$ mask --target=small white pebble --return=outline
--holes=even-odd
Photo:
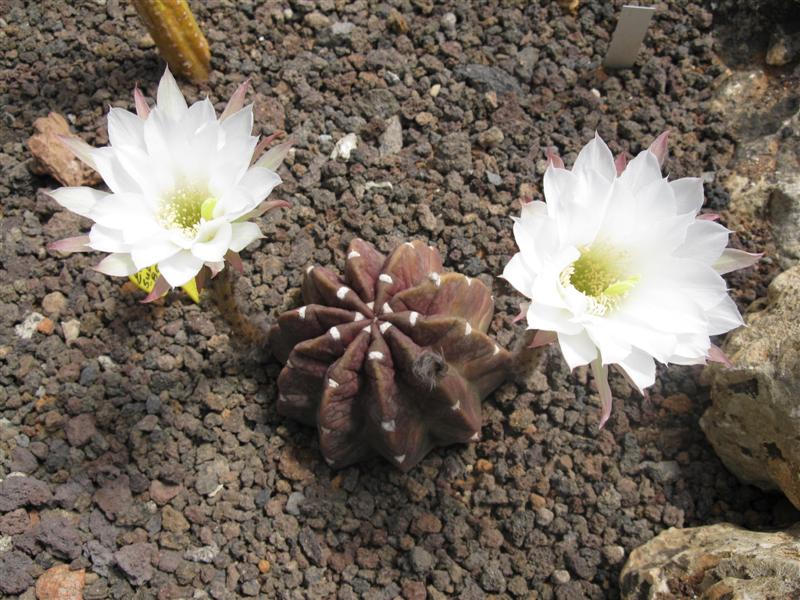
[[[347,294],[350,290],[347,286],[341,286],[337,291],[336,295],[338,299],[343,300]]]
[[[381,333],[385,333],[392,325],[391,323],[387,322],[383,322],[379,327]]]
[[[341,339],[341,335],[339,331],[336,327],[331,327],[329,331],[329,333],[333,339],[337,341]]]
[[[347,255],[347,259],[351,259],[360,257],[361,256],[360,253],[354,250]]]
[[[392,284],[393,280],[391,276],[387,274],[382,274],[379,276],[379,280],[383,282],[388,284]]]
[[[384,421],[381,423],[382,429],[383,429],[390,432],[394,432],[396,428],[395,422],[394,420],[390,420],[388,421]],[[398,461],[401,462],[403,461]]]
[[[415,326],[417,321],[419,317],[419,313],[415,311],[412,311],[409,316],[410,325]]]
[[[384,354],[382,352],[378,351],[372,351],[368,353],[368,359],[371,360],[381,360],[384,358]]]

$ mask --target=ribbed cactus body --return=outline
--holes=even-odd
[[[419,241],[402,244],[387,257],[363,240],[355,239],[349,247],[343,280],[324,267],[309,267],[302,286],[304,306],[281,315],[269,336],[275,356],[285,364],[278,381],[278,412],[318,428],[321,450],[327,462],[338,469],[378,453],[405,471],[413,467],[434,447],[479,439],[481,424],[481,401],[506,378],[511,356],[486,335],[495,308],[490,292],[480,281],[454,273],[444,273],[439,252]]]
[[[132,0],[135,8],[158,48],[160,53],[169,65],[172,71],[194,81],[204,81],[208,79],[210,60],[209,46],[190,9],[186,0]]]

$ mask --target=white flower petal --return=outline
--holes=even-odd
[[[702,179],[698,178],[682,178],[669,183],[675,195],[677,208],[680,213],[686,213],[697,214],[701,208],[704,202],[704,193]]]
[[[123,236],[121,231],[105,227],[98,224],[94,224],[91,229],[89,235],[89,243],[92,249],[105,252],[118,253],[129,253],[129,245],[125,243]]]
[[[758,262],[763,254],[755,254],[732,248],[727,248],[722,253],[720,257],[714,262],[713,267],[720,275],[751,266]]]
[[[516,253],[507,264],[504,269],[502,276],[505,279],[518,291],[527,297],[531,297],[531,289],[535,276],[526,267],[521,253]]]
[[[222,261],[229,248],[232,238],[232,225],[227,222],[222,222],[214,230],[206,241],[198,242],[194,243],[191,250],[193,255],[208,263],[213,263]]]
[[[708,335],[720,335],[738,327],[744,323],[735,303],[729,296],[725,295],[718,305],[708,311]]]
[[[290,150],[293,144],[290,140],[272,147],[268,150],[259,158],[255,164],[257,166],[269,169],[273,171],[277,171]]]
[[[729,230],[718,223],[707,220],[695,220],[687,229],[685,242],[676,250],[675,255],[695,260],[708,264],[712,264],[720,258],[728,242]]]
[[[628,357],[617,363],[625,372],[637,388],[641,391],[650,386],[655,382],[655,360],[645,352],[635,348]]]
[[[187,103],[175,80],[168,67],[167,67],[159,83],[157,94],[157,107],[159,111],[162,111],[171,118],[176,121],[180,120],[187,111]]]
[[[526,319],[529,329],[539,329],[572,335],[580,333],[583,329],[582,325],[577,323],[572,320],[573,316],[571,312],[565,309],[550,306],[537,302],[533,302],[528,309]]]
[[[574,335],[570,335],[558,332],[558,342],[565,359],[570,369],[574,369],[578,366],[586,365],[596,359],[598,355],[598,349],[584,330]]]
[[[178,287],[184,285],[195,277],[203,266],[203,261],[186,251],[182,251],[167,259],[163,260],[158,263],[158,269],[167,281],[173,287]]]
[[[115,253],[107,256],[97,265],[93,268],[98,271],[105,274],[113,276],[127,276],[132,275],[138,271],[129,254]]]
[[[111,146],[133,146],[144,149],[144,138],[143,129],[144,121],[132,113],[123,109],[111,107],[108,117],[108,135]]]
[[[148,241],[137,245],[131,249],[131,258],[139,270],[149,267],[171,257],[181,250],[180,248],[168,240],[163,239]]]
[[[642,151],[633,159],[627,164],[626,168],[620,176],[620,181],[630,189],[635,194],[639,193],[644,187],[651,184],[655,181],[659,181],[663,179],[660,165],[657,158],[652,152],[646,151]]]
[[[599,135],[595,133],[595,138],[584,146],[577,157],[572,172],[582,172],[586,173],[592,171],[600,175],[610,182],[616,177],[616,170],[613,155],[605,143]]]
[[[249,222],[232,223],[232,235],[229,246],[230,250],[234,252],[239,252],[254,241],[263,237],[260,228],[255,223]]]
[[[88,187],[63,187],[47,192],[59,205],[74,213],[84,217],[91,218],[92,213],[99,202],[111,194]]]

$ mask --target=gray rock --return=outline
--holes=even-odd
[[[787,271],[775,278],[769,288],[765,307],[747,315],[747,327],[740,328],[727,339],[725,350],[735,366],[729,369],[714,364],[706,369],[704,376],[711,385],[712,405],[701,418],[700,424],[717,453],[728,468],[742,480],[767,490],[781,489],[795,506],[800,508],[800,442],[800,413],[797,409],[797,399],[800,394],[800,321],[796,318],[800,308],[800,265]]]
[[[107,576],[109,572],[108,566],[115,564],[114,553],[97,540],[93,539],[86,543],[86,549],[92,562],[92,570],[100,576]]]
[[[400,118],[397,114],[388,119],[386,128],[380,137],[380,146],[379,150],[382,157],[397,153],[401,151],[403,146],[402,129]]]
[[[0,554],[0,592],[7,594],[19,594],[35,583],[29,571],[33,566],[33,562],[26,555],[16,551],[11,551]]]
[[[455,72],[457,76],[466,79],[472,84],[483,91],[491,90],[500,93],[512,93],[521,94],[522,90],[516,78],[500,68],[478,64],[469,64],[456,68]]]
[[[72,418],[65,424],[64,428],[67,439],[71,446],[78,447],[85,445],[93,437],[96,432],[94,415],[88,414],[81,414]]]
[[[72,524],[66,519],[62,517],[49,515],[42,518],[37,527],[36,539],[45,546],[49,548],[54,555],[66,559],[73,560],[81,555],[81,538],[78,532]]]
[[[135,586],[143,585],[153,577],[153,568],[151,564],[153,557],[157,551],[157,547],[153,544],[147,543],[135,543],[123,547],[114,553],[114,558],[120,568],[126,575],[131,583]]]
[[[319,541],[315,533],[309,527],[305,527],[300,532],[298,538],[299,543],[307,557],[317,566],[322,566],[323,558],[323,551]]]
[[[752,532],[728,523],[685,529],[669,529],[633,551],[620,575],[621,597],[626,600],[649,598],[674,598],[676,589],[681,589],[681,597],[708,598],[793,598],[800,590],[800,561],[796,560],[800,553],[800,524],[784,532]]]
[[[305,496],[300,492],[292,492],[287,500],[285,508],[287,513],[291,514],[296,516],[300,514],[300,507],[305,500]]]
[[[471,147],[468,134],[465,132],[455,132],[443,137],[436,149],[436,157],[440,169],[447,170],[468,171],[472,169],[472,164]]]
[[[184,554],[184,559],[194,562],[207,563],[211,563],[219,553],[219,547],[215,544],[211,545],[187,549]]]
[[[40,506],[47,503],[51,500],[52,496],[49,486],[45,483],[32,477],[22,476],[10,476],[0,482],[0,512],[7,512],[27,505]]]
[[[110,520],[114,520],[119,515],[130,507],[132,500],[129,479],[127,475],[122,475],[117,478],[108,482],[94,494],[94,502],[99,506]]]
[[[415,546],[409,551],[409,561],[414,571],[420,574],[424,574],[430,571],[433,567],[435,563],[435,559],[428,551],[421,547]]]

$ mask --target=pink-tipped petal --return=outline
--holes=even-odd
[[[666,130],[655,139],[648,149],[651,152],[657,157],[660,165],[663,165],[668,155],[668,140],[670,131]]]
[[[732,248],[726,248],[720,257],[712,266],[720,275],[751,266],[763,257],[763,253],[749,253],[745,251]]]
[[[246,94],[250,86],[250,78],[241,83],[231,97],[220,117],[220,123],[243,108]]]
[[[621,152],[615,160],[615,164],[616,172],[617,176],[620,176],[624,171],[627,165],[628,160],[625,152]]]
[[[253,155],[253,162],[255,163],[265,150],[277,139],[281,138],[285,136],[285,131],[278,131],[260,140],[255,149]]]
[[[271,148],[255,162],[255,166],[267,168],[276,172],[292,147],[294,142],[291,139]]]
[[[533,340],[528,347],[531,348],[535,348],[547,345],[552,343],[557,340],[557,334],[554,332],[539,330],[534,336]]]
[[[134,100],[136,112],[138,117],[143,120],[147,119],[150,109],[143,94],[137,85],[134,89]]]
[[[243,264],[241,259],[238,253],[229,250],[225,255],[225,259],[236,272],[240,274],[244,274]]]
[[[553,167],[563,169],[565,168],[563,161],[558,154],[556,148],[551,146],[547,148],[546,153],[547,158],[549,162]]]
[[[528,195],[520,197],[519,201],[520,201],[521,208],[528,204],[534,200],[533,196],[529,196]]]
[[[602,429],[610,417],[612,408],[612,396],[608,380],[608,367],[602,364],[599,358],[591,362],[592,372],[597,386],[601,401],[601,414],[599,424],[599,429]]]
[[[92,249],[89,245],[90,240],[89,236],[78,236],[76,237],[68,238],[52,242],[46,246],[48,250],[63,252],[67,253],[87,251]]]
[[[169,284],[163,276],[159,276],[155,283],[153,288],[149,294],[140,302],[143,303],[149,303],[154,301],[161,297],[168,292],[171,288]]]
[[[59,135],[57,136],[61,143],[65,145],[77,158],[96,171],[97,168],[91,153],[94,148],[80,139],[72,136]]]
[[[698,215],[697,215],[696,219],[699,220],[717,221],[720,217],[720,215],[715,213],[706,213]]]
[[[709,350],[707,359],[712,362],[717,362],[722,364],[729,368],[733,367],[733,363],[731,361],[723,351],[717,346],[712,344]]]
[[[269,200],[263,202],[254,210],[237,219],[238,223],[249,221],[262,215],[271,210],[279,208],[288,208],[292,206],[290,202],[283,200]]]
[[[217,274],[223,270],[225,265],[225,261],[212,262],[206,263],[211,273],[212,278],[216,277]]]
[[[530,305],[530,303],[526,302],[520,302],[520,312],[512,319],[512,323],[517,323],[524,319],[526,315]]]

